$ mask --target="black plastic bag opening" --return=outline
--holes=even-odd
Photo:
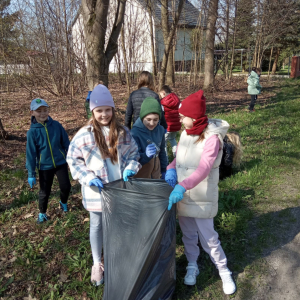
[[[164,180],[131,179],[127,182],[120,180],[107,184],[103,190],[103,229],[104,263],[105,267],[104,276],[104,294],[103,299],[108,300],[166,300],[171,298],[175,289],[176,275],[175,253],[176,249],[176,211],[175,204],[168,212],[168,199],[172,189]]]

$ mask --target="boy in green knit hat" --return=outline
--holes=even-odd
[[[134,124],[131,133],[137,143],[140,156],[140,160],[139,161],[143,168],[135,175],[135,178],[139,178],[164,179],[168,162],[165,150],[165,129],[159,123],[162,113],[161,107],[158,101],[152,97],[148,97],[143,101],[140,112],[140,116]]]

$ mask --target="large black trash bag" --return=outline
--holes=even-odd
[[[103,227],[104,263],[105,267],[104,276],[105,283],[103,299],[108,300],[166,300],[171,298],[175,288],[176,272],[175,261],[176,239],[176,213],[174,204],[171,211],[167,210],[169,196],[172,189],[167,183],[161,180],[133,179],[126,182],[120,180],[107,184],[103,190]]]

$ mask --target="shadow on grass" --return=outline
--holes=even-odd
[[[247,222],[247,228],[241,236],[238,228],[230,233],[226,233],[215,225],[216,230],[220,235],[220,241],[228,259],[228,266],[236,279],[237,275],[245,270],[245,268],[261,258],[265,258],[274,251],[280,249],[292,241],[300,231],[300,221],[298,216],[300,215],[300,207],[295,207],[260,215],[251,219],[241,220],[241,222]],[[209,255],[200,247],[200,255],[198,262],[200,274],[197,278],[197,282],[195,286],[191,287],[185,286],[183,282],[186,270],[187,261],[184,254],[177,258],[177,281],[176,290],[172,299],[181,300],[197,299],[196,294],[201,300],[203,297],[211,299],[224,299],[221,281],[217,270],[214,265],[210,260]],[[290,259],[286,263],[292,266],[299,263],[300,257],[300,249],[299,252],[291,251],[286,254]],[[286,281],[295,282],[295,290],[300,296],[300,287],[296,282],[295,274],[291,271],[285,279]],[[241,287],[237,292],[239,293],[239,299],[249,299],[251,291],[246,288]],[[281,278],[271,278],[275,282]],[[216,286],[211,286],[217,283],[218,291],[216,291]],[[243,284],[247,286],[247,279]],[[251,281],[251,275],[248,280]]]

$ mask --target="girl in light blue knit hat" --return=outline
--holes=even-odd
[[[91,281],[97,286],[103,283],[103,277],[104,267],[101,262],[103,238],[102,227],[102,197],[101,192],[104,185],[110,182],[121,179],[123,176],[124,181],[128,181],[128,177],[135,175],[140,170],[138,147],[127,128],[118,123],[115,113],[115,105],[112,96],[106,86],[100,84],[95,87],[90,96],[90,109],[92,116],[88,124],[79,130],[71,142],[68,153],[67,159],[73,178],[81,183],[82,187],[83,204],[86,210],[90,211],[90,240],[94,264],[92,268]]]

